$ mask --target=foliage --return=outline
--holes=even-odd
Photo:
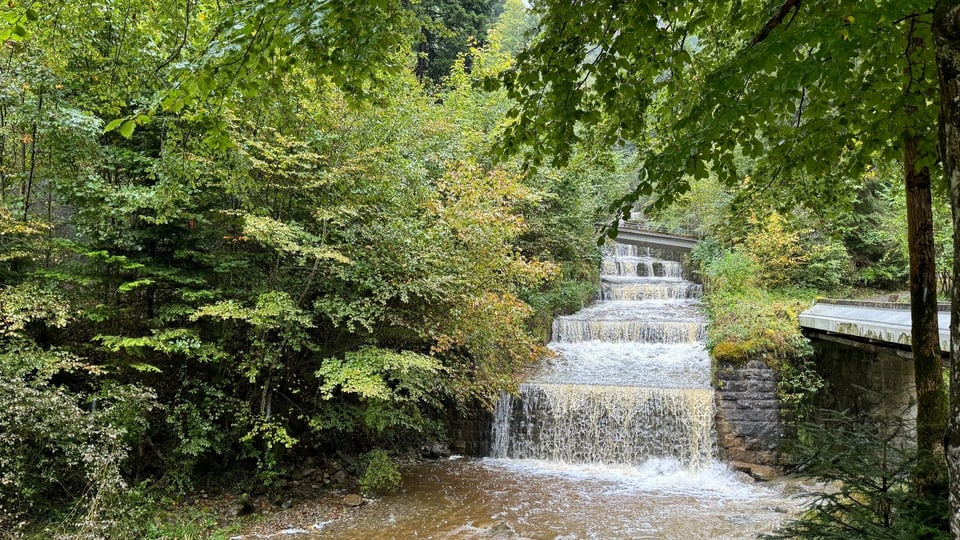
[[[915,449],[910,445],[905,411],[897,411],[889,417],[854,417],[831,411],[822,411],[816,423],[805,424],[795,456],[799,461],[799,472],[806,476],[814,476],[824,483],[810,495],[810,506],[802,516],[786,524],[773,534],[762,538],[814,538],[818,539],[843,538],[884,539],[950,538],[947,518],[948,514],[945,485],[919,498],[912,486],[912,475],[917,466]]]
[[[713,248],[713,253],[708,253],[711,249],[708,244],[693,255],[701,266],[706,288],[705,303],[710,321],[708,340],[708,347],[716,361],[741,363],[753,358],[765,358],[770,366],[777,367],[782,363],[799,359],[811,353],[807,340],[802,336],[797,319],[798,315],[812,299],[813,292],[792,289],[776,291],[763,288],[758,282],[757,261],[738,249],[728,250]]]
[[[527,8],[523,0],[504,0],[503,10],[490,31],[490,37],[499,48],[513,56],[517,55],[529,42],[532,37],[532,32],[535,25],[535,17]]]
[[[512,1],[486,46],[465,48],[465,36],[491,24],[496,2],[477,2],[441,22],[459,35],[449,36],[445,85],[426,88],[415,78],[413,45],[427,11],[450,2],[158,2],[151,0],[109,0],[90,7],[73,2],[19,3],[1,7],[0,32],[10,29],[0,68],[0,353],[7,394],[21,396],[22,407],[6,418],[1,436],[22,438],[22,456],[2,453],[30,496],[5,519],[30,520],[66,507],[102,508],[92,494],[118,495],[116,512],[135,502],[135,492],[107,487],[151,482],[161,492],[185,492],[225,470],[257,470],[248,481],[268,484],[281,473],[289,451],[364,453],[375,447],[397,448],[438,434],[445,409],[477,400],[488,403],[545,350],[534,328],[557,311],[576,308],[591,294],[597,259],[594,222],[608,220],[609,193],[627,184],[624,155],[592,142],[579,148],[571,166],[527,174],[518,161],[496,162],[488,151],[509,100],[503,91],[483,92],[480,82],[508,68],[514,60],[499,43],[518,43],[512,24],[524,10]],[[105,438],[112,444],[99,461],[69,469]],[[50,474],[62,474],[65,490],[53,493]],[[90,476],[96,463],[104,473],[103,488]]]
[[[502,4],[502,0],[424,0],[416,4],[416,10],[421,20],[421,37],[415,48],[417,55],[416,75],[421,81],[426,80],[439,85],[450,73],[451,68],[461,55],[469,54],[469,48],[474,45],[481,46],[485,44],[487,36],[487,29],[496,17],[498,9]]]
[[[777,388],[777,395],[782,405],[781,409],[785,414],[794,428],[799,424],[810,421],[814,412],[814,400],[818,392],[825,387],[825,382],[818,372],[811,355],[807,355],[793,358],[779,365]]]
[[[506,73],[503,81],[518,104],[509,113],[504,149],[525,152],[536,166],[548,155],[564,161],[580,138],[578,124],[602,125],[609,144],[625,139],[640,145],[643,170],[636,188],[619,203],[625,211],[640,198],[656,193],[655,205],[662,208],[690,189],[690,181],[715,174],[724,185],[734,186],[750,175],[749,191],[765,198],[775,198],[782,209],[805,204],[822,212],[828,206],[841,209],[850,198],[850,183],[880,157],[899,157],[900,139],[906,129],[921,136],[923,164],[932,164],[936,157],[935,107],[924,106],[938,91],[934,70],[903,70],[904,54],[909,40],[924,40],[927,46],[911,49],[911,65],[933,65],[929,32],[930,2],[840,2],[828,5],[786,4],[783,13],[771,12],[764,2],[718,3],[677,2],[653,11],[644,5],[597,0],[575,5],[559,1],[538,2],[538,38],[519,56],[516,69]],[[636,53],[655,50],[657,55]]]
[[[809,257],[803,250],[800,244],[800,231],[787,230],[786,221],[779,213],[772,213],[761,220],[752,214],[747,223],[754,229],[743,237],[742,249],[754,262],[759,272],[757,278],[761,286],[772,288],[784,285],[789,279],[790,275],[809,261]]]
[[[364,455],[365,468],[359,482],[361,491],[366,494],[379,493],[394,493],[400,488],[401,480],[401,474],[387,453],[381,449],[375,449]]]
[[[388,429],[403,428],[423,432],[427,427],[427,418],[423,416],[424,409],[442,409],[442,376],[445,370],[436,358],[407,351],[397,352],[369,347],[346,353],[345,359],[326,359],[315,374],[322,382],[319,390],[323,399],[329,400],[342,395],[356,401],[360,412],[358,420],[360,425],[326,425],[322,422],[314,422],[318,430],[330,427],[347,432],[362,429],[378,435]]]
[[[75,392],[51,381],[52,376],[91,368],[68,354],[56,351],[43,351],[27,346],[5,349],[0,356],[0,397],[7,405],[0,421],[0,438],[3,450],[0,454],[0,524],[4,530],[18,530],[29,516],[60,511],[74,501],[79,502],[74,513],[62,517],[75,520],[79,529],[94,532],[108,520],[118,518],[116,501],[120,499],[126,486],[124,475],[131,447],[139,441],[148,427],[144,415],[153,405],[155,395],[150,391],[130,385],[105,387],[99,395],[90,396]],[[21,369],[24,363],[43,367],[38,371]]]

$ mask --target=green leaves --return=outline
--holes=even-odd
[[[139,126],[145,125],[151,122],[152,118],[150,115],[139,113],[123,118],[114,119],[108,123],[103,130],[106,133],[117,129],[121,136],[127,139],[131,138],[135,129]]]
[[[323,245],[322,239],[309,233],[295,223],[285,223],[266,217],[244,214],[232,213],[243,218],[243,235],[266,246],[285,254],[296,256],[301,265],[308,259],[313,260],[328,260],[343,264],[350,264],[350,259],[337,251]]]
[[[362,399],[373,399],[387,401],[417,401],[425,399],[435,402],[430,393],[437,391],[438,375],[446,371],[436,358],[407,351],[397,352],[375,347],[367,347],[346,353],[343,359],[325,359],[315,375],[323,381],[320,390],[325,399],[332,399],[335,390],[356,395]]]
[[[35,8],[39,2],[29,0],[24,2],[16,1],[10,1],[4,6],[0,8],[0,44],[7,41],[18,42],[24,41],[30,37],[30,33],[26,25],[32,23],[39,21],[39,14]]]
[[[36,283],[26,283],[16,286],[0,288],[0,336],[7,338],[21,335],[29,324],[35,322],[42,323],[50,327],[63,328],[69,323],[73,316],[72,310],[60,294],[48,288]]]
[[[228,300],[203,306],[196,311],[190,318],[195,321],[203,317],[207,317],[225,320],[236,320],[243,321],[257,328],[271,330],[277,329],[287,326],[298,326],[304,328],[312,327],[313,323],[310,317],[294,304],[288,293],[278,291],[260,294],[254,307],[244,307],[238,301]]]
[[[610,145],[625,138],[640,146],[639,164],[652,176],[618,201],[622,209],[646,201],[645,186],[652,186],[657,196],[654,206],[662,209],[683,192],[688,181],[715,173],[726,186],[780,198],[784,206],[795,204],[813,206],[849,198],[839,196],[869,163],[894,157],[903,132],[922,133],[924,164],[931,165],[936,156],[935,135],[928,129],[935,124],[936,83],[932,63],[927,2],[842,2],[810,8],[804,5],[755,44],[751,43],[773,14],[765,2],[726,4],[678,1],[651,8],[642,4],[594,0],[573,5],[565,1],[542,2],[538,37],[518,59],[516,68],[503,74],[503,81],[516,104],[504,129],[501,151],[523,155],[532,166],[547,158],[563,163],[578,140],[579,126],[592,125],[607,128]],[[927,44],[910,54],[915,67],[911,82],[903,68],[908,33]],[[758,166],[750,171],[738,168],[733,157],[738,154],[758,159]],[[754,178],[748,187],[740,183],[748,173]]]
[[[371,414],[364,415],[365,427],[375,432],[382,432],[387,429],[400,427],[422,431],[428,424],[420,407],[438,410],[443,407],[440,398],[443,392],[442,376],[446,370],[436,358],[408,351],[395,351],[374,347],[365,347],[345,354],[343,359],[329,358],[324,360],[315,375],[322,381],[320,389],[322,398],[329,400],[341,394],[360,400]]]

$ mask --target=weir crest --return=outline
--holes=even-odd
[[[541,370],[521,386],[516,396],[503,395],[496,406],[492,437],[491,457],[541,460],[564,463],[641,465],[652,460],[676,460],[683,468],[698,469],[710,464],[716,452],[714,421],[714,394],[710,382],[710,361],[704,346],[705,320],[699,308],[701,286],[683,279],[681,264],[641,255],[636,246],[618,244],[605,248],[601,271],[600,301],[574,314],[555,318],[553,325],[553,341],[550,345],[557,357],[545,360]]]

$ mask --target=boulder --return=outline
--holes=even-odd
[[[342,502],[343,505],[353,507],[357,507],[361,506],[365,504],[365,500],[361,496],[357,494],[348,494],[343,497]]]
[[[777,470],[772,467],[741,462],[732,462],[731,465],[737,471],[745,473],[758,482],[764,482],[772,480],[778,476],[779,476]]]
[[[229,517],[238,517],[254,513],[256,508],[252,498],[248,493],[244,493],[227,509],[226,514]]]
[[[444,443],[437,442],[430,445],[425,445],[421,447],[421,456],[428,459],[437,459],[446,458],[451,455],[451,451],[448,445]]]

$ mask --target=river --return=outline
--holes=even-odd
[[[407,471],[401,492],[379,498],[331,523],[317,524],[310,537],[349,540],[427,538],[635,539],[743,539],[769,532],[801,510],[797,483],[788,479],[759,484],[717,460],[714,390],[711,386],[710,358],[703,346],[707,324],[699,306],[700,286],[684,279],[680,263],[650,257],[633,246],[616,245],[604,251],[600,301],[574,314],[556,318],[553,327],[553,358],[544,359],[538,372],[522,384],[515,395],[503,395],[495,412],[490,459],[461,458],[421,464]]]

